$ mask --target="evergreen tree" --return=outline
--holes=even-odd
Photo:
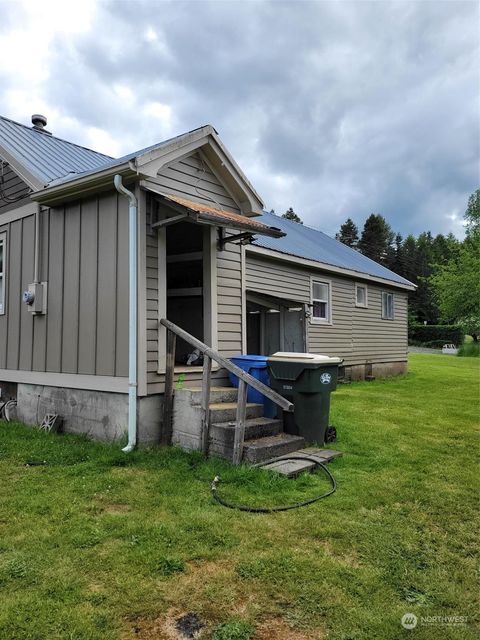
[[[415,237],[411,234],[403,241],[402,248],[402,256],[400,264],[401,269],[397,273],[415,284],[417,276],[416,264],[417,258],[417,246]]]
[[[295,213],[292,207],[289,207],[287,211],[282,215],[283,218],[294,221],[298,223],[303,224],[303,222],[299,216]]]
[[[419,234],[416,244],[416,257],[415,264],[416,278],[414,282],[417,284],[417,288],[412,297],[412,306],[414,306],[418,320],[422,322],[426,321],[432,324],[437,324],[439,320],[439,311],[433,287],[430,278],[434,271],[434,262],[433,239],[430,231]]]
[[[400,233],[397,233],[395,236],[394,245],[387,251],[388,263],[388,267],[397,274],[402,275],[401,272],[403,269],[403,239]]]
[[[394,238],[394,234],[383,216],[376,214],[371,214],[366,221],[358,244],[358,248],[362,254],[388,267],[388,261],[391,260],[391,248]]]
[[[358,241],[358,229],[354,222],[349,217],[341,226],[339,231],[336,235],[335,238],[339,241],[348,246],[352,248],[356,248]]]

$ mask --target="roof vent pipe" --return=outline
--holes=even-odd
[[[41,130],[45,129],[44,128],[47,124],[47,119],[44,115],[38,114],[33,114],[31,117],[32,125],[33,123],[33,128]]]

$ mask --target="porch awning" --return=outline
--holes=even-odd
[[[184,213],[189,218],[198,223],[219,227],[223,227],[256,234],[278,238],[285,236],[286,234],[276,227],[268,226],[251,218],[238,214],[218,209],[202,203],[193,202],[177,196],[163,193],[160,186],[154,185],[147,181],[142,181],[142,186],[148,190],[154,193],[164,201],[166,205],[179,213]]]

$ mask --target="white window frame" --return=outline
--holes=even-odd
[[[332,325],[332,285],[331,281],[326,279],[313,277],[311,279],[310,298],[311,296],[311,313],[310,322],[313,324],[328,325]],[[313,297],[313,292],[314,284],[320,284],[328,286],[328,293],[327,300],[323,300],[319,299]],[[314,301],[325,302],[327,306],[326,311],[326,318],[319,318],[314,317],[313,312],[313,307]]]
[[[355,283],[355,306],[361,308],[368,308],[368,287],[366,284],[360,283]],[[363,304],[358,302],[358,296],[357,292],[359,288],[363,288],[365,291],[365,301]]]
[[[0,233],[0,244],[3,248],[2,271],[0,271],[0,281],[2,281],[2,284],[0,296],[0,315],[5,315],[6,311],[6,274],[7,268],[6,264],[7,260],[7,234],[7,232]]]
[[[385,291],[381,291],[381,315],[383,320],[393,321],[395,318],[395,298],[393,292]],[[388,313],[388,301],[385,306],[384,300],[388,300],[388,296],[391,296],[391,317]]]

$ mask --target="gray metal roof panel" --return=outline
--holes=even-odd
[[[68,174],[54,181],[55,186],[69,182],[73,180],[91,175],[100,170],[104,170],[119,166],[129,161],[150,151],[158,149],[168,145],[176,140],[208,126],[209,125],[204,125],[183,134],[181,134],[155,144],[133,152],[119,158],[111,158],[106,162],[100,166],[74,174]]]
[[[322,232],[307,226],[281,217],[271,213],[266,212],[257,219],[267,225],[279,228],[287,235],[279,239],[263,236],[255,238],[254,245],[282,253],[307,259],[335,267],[342,268],[380,278],[404,285],[412,285],[412,283],[383,266]]]
[[[111,157],[64,140],[0,116],[0,144],[22,165],[45,185],[70,173],[76,173],[92,170],[97,170],[106,163],[112,161]]]
[[[167,145],[173,141],[205,127],[200,127],[191,131],[136,151],[119,158],[115,158],[72,143],[35,129],[0,116],[0,144],[23,166],[44,185],[59,185],[100,171],[118,166],[147,152]]]

